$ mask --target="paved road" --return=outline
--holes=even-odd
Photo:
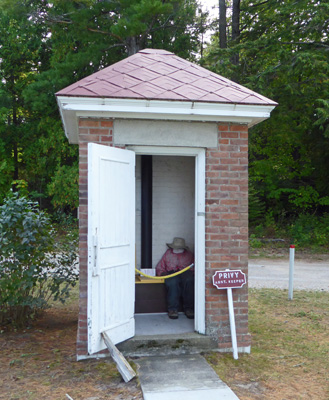
[[[254,259],[249,261],[249,287],[254,288],[273,288],[288,289],[289,281],[289,260]],[[296,260],[294,266],[294,289],[299,290],[316,290],[329,291],[329,261],[316,261],[318,262]]]

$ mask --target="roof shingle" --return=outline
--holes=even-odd
[[[163,100],[224,103],[264,105],[277,105],[275,102],[204,68],[178,57],[172,53],[164,50],[150,49],[144,49],[136,54],[97,72],[57,92],[57,96],[114,98],[151,99]]]

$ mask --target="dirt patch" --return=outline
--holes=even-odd
[[[59,399],[67,400],[66,393],[74,400],[106,400],[110,399],[121,400],[142,400],[143,396],[136,379],[128,383],[124,383],[111,359],[101,360],[76,361],[76,338],[78,309],[76,303],[69,306],[59,306],[46,311],[41,319],[33,324],[32,328],[13,332],[2,331],[0,335],[0,376],[1,386],[0,399],[7,400],[15,400],[42,399],[49,400]]]

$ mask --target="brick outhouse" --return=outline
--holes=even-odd
[[[183,237],[195,255],[195,318],[183,329],[211,337],[217,348],[222,351],[232,349],[226,291],[213,287],[212,278],[216,270],[241,269],[248,277],[248,129],[269,117],[276,103],[248,89],[164,50],[146,49],[77,82],[56,94],[65,131],[70,143],[79,145],[80,200],[79,213],[80,235],[80,304],[77,346],[77,354],[80,359],[105,349],[100,333],[106,329],[115,344],[125,341],[137,334],[143,334],[143,323],[152,328],[152,338],[162,333],[151,320],[165,311],[163,283],[142,284],[135,275],[135,268],[153,269],[174,237]],[[238,346],[239,351],[250,352],[250,336],[248,332],[248,284],[233,291]],[[167,319],[169,332],[175,333],[174,323],[183,323],[185,315],[174,321]]]

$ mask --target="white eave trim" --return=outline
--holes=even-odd
[[[59,107],[66,135],[71,143],[78,143],[78,117],[93,118],[101,117],[106,118],[146,119],[157,120],[155,119],[167,120],[194,121],[215,122],[229,122],[246,124],[250,127],[270,117],[270,113],[275,107],[275,105],[252,105],[209,103],[177,101],[168,101],[125,99],[93,98],[57,96],[57,100]]]

